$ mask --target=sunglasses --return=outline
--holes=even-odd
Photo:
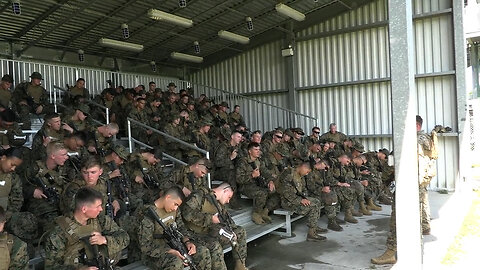
[[[320,131],[313,131],[313,133],[318,134],[320,134]]]
[[[275,135],[276,138],[282,139],[283,137],[284,136]]]

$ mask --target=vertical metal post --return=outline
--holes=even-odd
[[[473,89],[474,90],[473,97],[479,97],[480,92],[479,89],[479,61],[478,56],[479,58],[478,51],[478,44],[474,42],[471,45],[471,58],[470,58],[472,69]]]
[[[422,260],[418,181],[418,164],[415,119],[417,105],[414,72],[414,53],[412,7],[412,1],[396,0],[389,0],[388,4],[391,83],[392,94],[393,140],[395,155],[396,207],[397,253],[398,261],[396,265],[397,269],[422,269]]]
[[[106,124],[108,125],[110,123],[109,116],[109,109],[110,108],[106,107]]]
[[[56,113],[58,113],[57,102],[55,87],[52,87],[53,91],[54,107],[55,114]]]
[[[211,185],[211,176],[210,171],[207,175],[208,186],[209,188],[213,187]],[[206,154],[206,159],[209,160],[210,160],[210,156],[208,151]]]
[[[462,185],[465,181],[465,177],[469,169],[470,162],[468,160],[470,134],[469,125],[465,125],[465,123],[468,118],[468,113],[466,87],[465,76],[466,78],[466,56],[464,30],[463,25],[464,5],[463,1],[453,1],[453,19],[454,39],[455,61],[456,98],[458,126],[458,131],[459,135],[458,139],[459,161],[458,159],[459,169],[458,176],[455,183],[457,188],[462,189]],[[477,72],[476,76],[477,82],[475,86],[478,94],[478,65],[477,66]],[[474,49],[478,52],[478,45],[475,45]]]
[[[129,152],[132,153],[133,151],[133,145],[131,131],[131,123],[129,119],[127,119],[127,124],[128,136],[129,148]]]

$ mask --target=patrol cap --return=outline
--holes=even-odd
[[[359,143],[356,143],[351,147],[355,150],[361,153],[365,152],[365,150],[363,145]]]
[[[387,158],[390,154],[389,150],[385,148],[381,149],[380,149],[377,151],[383,153]]]
[[[129,152],[128,151],[123,145],[117,144],[115,145],[114,146],[112,150],[122,159],[125,160],[127,160],[129,156]]]
[[[286,129],[284,133],[284,135],[287,135],[291,137],[294,137],[294,135],[291,129]]]
[[[198,165],[202,165],[206,167],[206,168],[210,170],[212,167],[212,162],[210,160],[206,159],[201,159],[204,161],[200,161],[198,164]]]
[[[279,131],[283,134],[285,130],[281,127],[277,127],[274,131],[276,131],[274,133],[277,131]]]
[[[89,115],[90,109],[88,105],[81,103],[82,104],[78,104],[75,109],[80,111],[84,113],[85,115]]]
[[[224,101],[220,103],[220,106],[224,107],[229,108],[229,106],[227,102]]]
[[[195,102],[193,100],[189,100],[187,104],[188,105],[195,105]]]
[[[38,79],[43,80],[42,75],[38,72],[33,72],[30,77],[32,79]]]
[[[294,132],[302,136],[305,135],[304,131],[300,128],[296,128],[292,130],[294,131]]]
[[[9,83],[13,83],[13,77],[11,75],[7,74],[5,74],[1,79],[1,81],[4,81]]]
[[[211,121],[207,120],[201,120],[198,122],[198,126],[201,127],[208,126],[212,126],[213,124]]]
[[[179,113],[174,113],[170,115],[170,119],[172,122],[177,119],[181,118],[181,117]]]
[[[170,82],[167,86],[168,87],[176,87],[175,83],[174,82]]]

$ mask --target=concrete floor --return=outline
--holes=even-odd
[[[251,270],[266,270],[299,269],[309,270],[318,269],[340,270],[353,269],[395,269],[390,265],[378,266],[370,263],[370,259],[380,255],[384,252],[390,214],[391,210],[390,206],[382,205],[382,211],[374,212],[372,216],[358,217],[359,223],[343,225],[345,231],[341,232],[328,231],[325,235],[328,240],[321,242],[305,242],[307,232],[306,219],[304,218],[294,223],[293,228],[295,237],[285,239],[274,235],[268,235],[249,243],[247,265]],[[440,262],[458,230],[469,207],[469,197],[464,194],[440,194],[436,192],[430,192],[430,197],[432,217],[432,234],[424,238],[424,269],[445,269],[440,266]],[[326,228],[327,218],[322,216],[319,223],[321,227]],[[232,265],[231,257],[227,256],[227,265]]]

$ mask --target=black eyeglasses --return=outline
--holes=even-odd
[[[313,131],[313,133],[318,134],[320,134],[320,131]]]

